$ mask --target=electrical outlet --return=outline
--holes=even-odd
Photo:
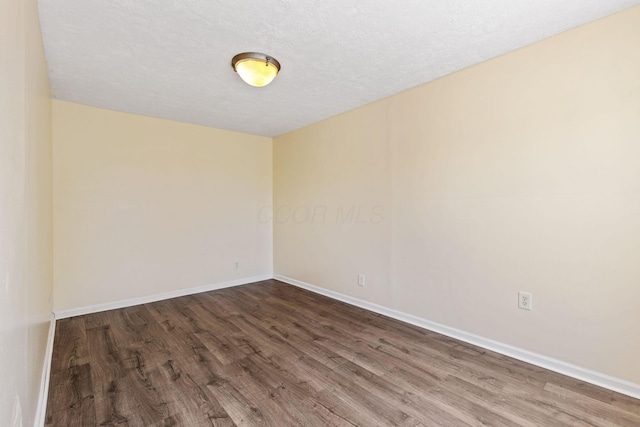
[[[234,267],[236,270],[239,269],[239,262],[236,261],[234,264]]]
[[[365,275],[363,274],[358,274],[358,285],[364,287],[365,285]]]
[[[531,310],[532,308],[532,294],[527,292],[523,292],[522,291],[518,292],[518,307],[521,309],[527,310]]]

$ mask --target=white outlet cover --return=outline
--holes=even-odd
[[[532,294],[527,292],[519,291],[518,294],[518,307],[521,309],[527,310],[531,310],[532,308]]]

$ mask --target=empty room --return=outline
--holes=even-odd
[[[640,426],[640,0],[385,2],[253,0],[242,1],[4,0],[0,5],[0,264],[0,426],[364,426]]]

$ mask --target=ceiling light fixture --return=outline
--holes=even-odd
[[[232,59],[232,66],[241,78],[248,84],[255,87],[262,87],[268,85],[277,75],[280,69],[280,64],[276,59],[264,54],[255,52],[246,52],[235,55]]]

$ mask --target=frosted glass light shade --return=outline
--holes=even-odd
[[[280,69],[280,65],[277,60],[264,54],[254,52],[240,53],[232,58],[232,65],[234,69],[242,79],[248,84],[255,87],[262,87],[268,85],[276,76]]]

